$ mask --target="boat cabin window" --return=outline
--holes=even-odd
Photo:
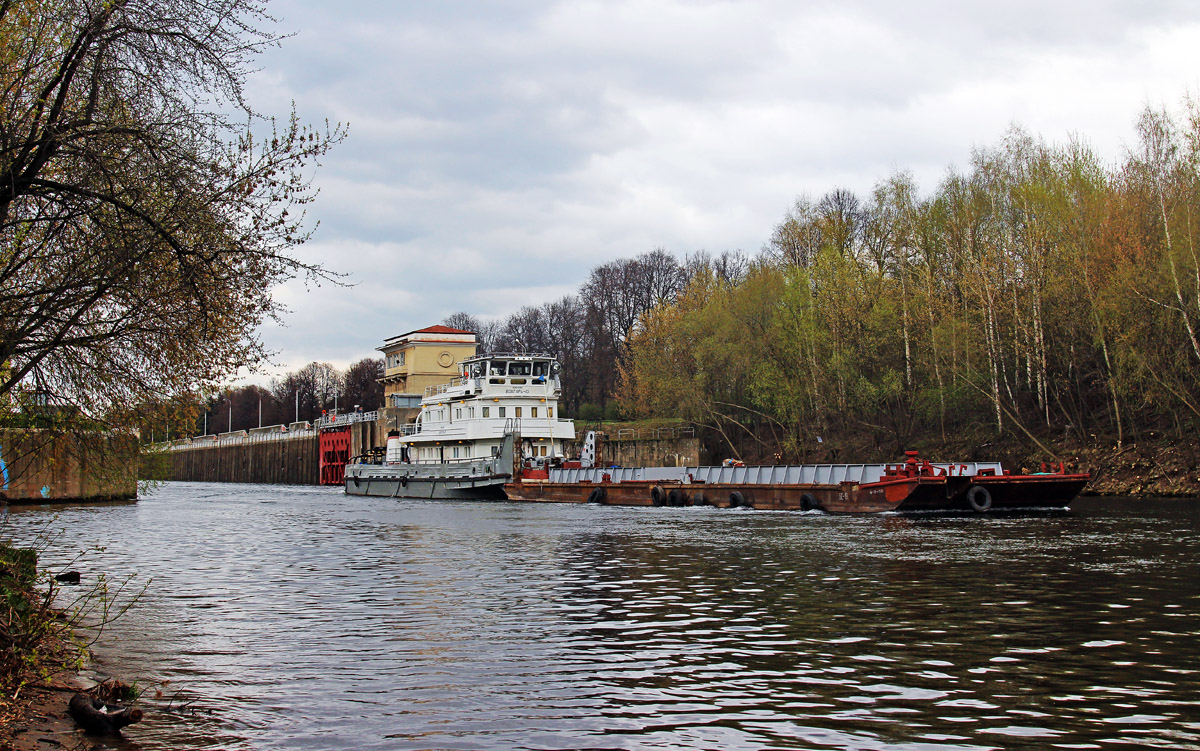
[[[509,375],[524,376],[530,375],[531,363],[527,362],[513,362],[509,364]]]
[[[515,407],[515,412],[514,416],[518,418],[522,417],[522,407]]]
[[[506,408],[504,407],[499,407],[498,410],[498,416],[503,419],[506,415]]]
[[[471,378],[478,378],[482,376],[482,367],[481,363],[472,363],[469,368],[468,373]]]
[[[505,375],[505,362],[490,361],[489,375],[497,376],[501,376]]]
[[[553,419],[554,415],[554,408],[552,407],[548,407],[547,410],[547,418],[549,419]]]
[[[490,416],[490,407],[482,407],[482,417],[485,418],[489,418]]]
[[[544,377],[548,375],[549,367],[549,363],[545,362],[535,362],[533,365],[533,369],[532,374],[535,376],[539,376]]]
[[[531,407],[530,414],[531,418],[536,418],[538,415],[538,408],[536,407]]]

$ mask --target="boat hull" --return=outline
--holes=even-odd
[[[598,503],[622,506],[675,506],[710,505],[723,508],[744,507],[765,510],[805,511],[818,509],[831,513],[873,513],[893,511],[977,511],[1067,507],[1088,482],[1089,475],[1052,475],[1000,476],[985,477],[896,477],[872,483],[804,484],[689,483],[675,482],[566,483],[541,481],[520,481],[506,484],[503,489],[510,500],[535,502]],[[973,490],[976,486],[986,489],[986,495]]]
[[[399,472],[385,468],[377,468],[373,471],[347,474],[344,485],[346,494],[381,497],[441,500],[505,500],[504,483],[511,479],[511,475],[489,475],[477,474],[456,476],[431,473]]]

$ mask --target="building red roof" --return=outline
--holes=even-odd
[[[425,328],[408,332],[388,338],[386,342],[394,342],[398,340],[402,340],[412,335],[417,334],[454,335],[467,335],[476,336],[476,332],[473,332],[449,327],[442,325],[436,325]]]

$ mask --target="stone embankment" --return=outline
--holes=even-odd
[[[28,504],[135,499],[137,494],[137,447],[132,438],[94,433],[61,433],[37,429],[0,429],[0,504]]]

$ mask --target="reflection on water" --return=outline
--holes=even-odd
[[[1069,513],[1015,516],[893,515],[855,517],[725,510],[429,502],[347,497],[335,489],[172,483],[136,504],[62,509],[47,564],[94,543],[107,549],[86,559],[84,573],[153,577],[143,601],[95,646],[100,669],[162,689],[144,724],[131,730],[126,748],[631,749],[893,749],[1200,748],[1200,549],[1197,507],[1185,502],[1084,499]],[[8,533],[28,537],[52,511],[12,512]]]

